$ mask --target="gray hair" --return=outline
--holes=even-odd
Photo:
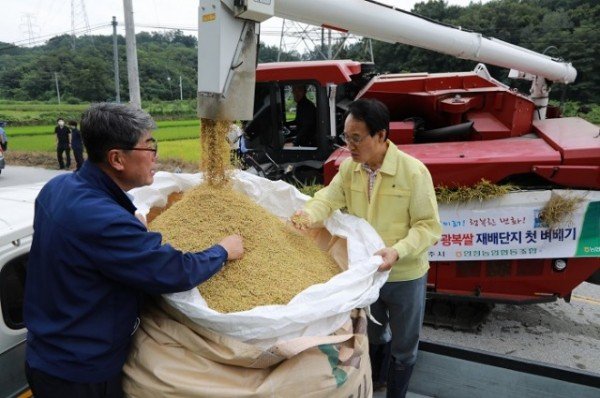
[[[150,115],[144,111],[129,105],[110,103],[97,103],[90,106],[82,115],[80,126],[82,138],[90,161],[97,163],[104,161],[107,152],[112,149],[131,149],[136,145],[143,133],[156,129],[156,124]]]

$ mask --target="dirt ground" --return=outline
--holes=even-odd
[[[55,154],[50,152],[34,152],[12,151],[5,152],[6,163],[11,165],[20,166],[39,167],[53,170],[58,169],[58,163]],[[199,166],[195,164],[179,160],[171,159],[162,160],[160,159],[157,161],[159,170],[170,172],[182,172],[193,173],[198,171]],[[75,163],[72,157],[71,169],[75,169]]]

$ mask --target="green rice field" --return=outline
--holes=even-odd
[[[162,121],[157,123],[158,129],[154,131],[153,136],[159,141],[159,157],[162,159],[178,159],[189,162],[195,163],[199,162],[200,150],[199,136],[200,128],[200,124],[199,120],[179,120],[175,121]],[[9,125],[6,129],[9,139],[10,149],[16,151],[49,152],[53,152],[55,149],[54,125],[32,126],[18,126],[14,127]]]

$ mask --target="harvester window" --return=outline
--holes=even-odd
[[[294,121],[296,118],[297,107],[294,99],[293,90],[294,85],[286,85],[283,89],[284,94],[285,112],[285,119],[286,123]],[[317,103],[316,96],[317,98],[315,85],[308,84],[303,86],[307,87],[306,88],[306,98],[312,102],[315,107]]]
[[[316,104],[317,92],[315,84],[295,83],[283,86],[282,92],[285,106],[284,113],[286,142],[294,146],[313,147],[317,146],[316,138],[317,116],[317,108]]]

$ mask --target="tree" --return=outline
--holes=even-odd
[[[467,7],[449,6],[444,0],[431,0],[415,4],[413,11],[424,17],[476,32],[558,58],[571,62],[578,71],[577,81],[569,86],[569,99],[586,102],[600,102],[600,75],[594,70],[599,63],[600,45],[600,31],[596,22],[600,19],[600,3],[594,0],[496,0],[485,3],[473,2]],[[89,101],[103,101],[114,97],[112,57],[112,38],[108,36],[84,36],[76,39],[76,50],[72,51],[72,38],[68,34],[51,38],[45,45],[32,48],[19,48],[6,43],[0,43],[0,99],[39,100],[53,100],[56,96],[54,84],[54,72],[59,74],[61,93],[74,99]],[[136,34],[141,87],[143,99],[178,99],[179,76],[182,77],[184,98],[196,98],[198,52],[196,38],[176,30],[165,33],[143,32]],[[472,70],[476,63],[410,46],[372,41],[377,72],[440,72]],[[127,84],[125,39],[118,36],[121,88],[126,102]],[[344,47],[340,52],[339,57],[368,61],[363,48],[365,43],[359,42]],[[285,52],[280,55],[281,62],[323,58],[320,52],[316,49],[307,53]],[[278,47],[259,44],[258,62],[275,62],[278,57]],[[508,81],[508,70],[488,65],[493,77],[526,90],[528,83]],[[554,99],[560,98],[561,90],[555,88],[551,94]]]

